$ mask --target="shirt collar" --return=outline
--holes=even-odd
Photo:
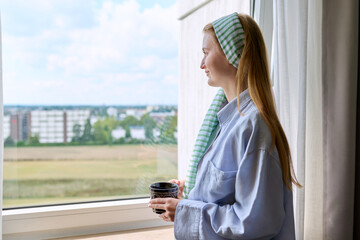
[[[217,115],[219,122],[221,125],[228,121],[233,115],[235,113],[239,114],[237,107],[237,98],[235,98],[232,100],[223,107],[217,114]],[[243,111],[247,105],[251,100],[251,98],[248,89],[246,89],[241,93],[239,97],[240,99],[240,112],[244,113],[243,112]]]

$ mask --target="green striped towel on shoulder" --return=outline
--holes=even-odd
[[[208,146],[213,139],[211,137],[212,132],[216,129],[219,123],[218,121],[217,114],[223,104],[227,101],[224,91],[221,88],[217,93],[208,110],[207,114],[206,114],[199,132],[197,137],[189,165],[183,195],[184,198],[188,198],[190,191],[194,188],[195,184],[196,177],[198,164],[200,160],[203,156]]]

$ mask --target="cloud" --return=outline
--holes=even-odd
[[[7,12],[3,18],[3,25],[10,21],[18,27],[13,28],[6,26],[3,30],[3,51],[4,91],[11,91],[5,95],[4,103],[12,103],[33,104],[36,98],[39,104],[43,103],[52,104],[61,104],[65,102],[76,104],[80,102],[118,104],[135,102],[145,104],[163,103],[164,99],[156,94],[168,95],[167,85],[177,83],[178,49],[178,33],[179,23],[177,19],[177,9],[176,4],[169,7],[163,7],[157,4],[149,8],[142,7],[136,0],[91,2],[83,0],[77,1],[68,0],[64,1],[57,0],[51,1],[35,1],[29,4],[17,0],[4,6],[2,12]],[[177,102],[176,88],[166,100],[172,104]],[[22,90],[16,89],[14,85],[21,86]],[[37,20],[37,16],[42,16],[42,21]],[[15,71],[16,75],[6,74]],[[81,97],[73,93],[81,93]],[[25,15],[13,16],[20,13]],[[31,89],[31,93],[25,91]],[[149,90],[154,91],[153,95]]]
[[[146,79],[147,75],[144,73],[133,73],[135,74],[126,73],[110,74],[103,74],[102,77],[103,81],[109,84],[114,84],[114,86],[117,84],[136,82],[140,80],[142,80]]]
[[[177,85],[178,83],[178,77],[175,75],[166,75],[163,80],[162,82],[165,84],[172,85]]]
[[[138,62],[140,69],[146,70],[150,69],[156,65],[156,63],[160,60],[158,56],[154,55],[149,55],[151,56],[147,56],[141,57],[139,60],[139,64]]]
[[[176,8],[164,9],[157,5],[151,9],[147,9],[141,14],[139,4],[134,0],[129,0],[120,4],[116,4],[112,2],[104,2],[100,9],[96,13],[96,24],[93,28],[87,29],[78,29],[72,30],[67,34],[71,42],[62,51],[48,56],[49,69],[62,69],[69,74],[89,73],[99,71],[106,69],[108,65],[117,64],[122,64],[130,60],[138,60],[134,62],[139,69],[148,69],[156,62],[157,58],[166,58],[169,51],[176,51],[177,45],[177,26],[178,24],[174,18]],[[163,47],[167,48],[167,52],[163,52]],[[155,51],[158,55],[149,55],[149,53],[154,54]]]

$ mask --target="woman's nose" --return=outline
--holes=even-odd
[[[204,59],[202,59],[200,66],[201,69],[204,69],[205,68]]]

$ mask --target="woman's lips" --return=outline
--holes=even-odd
[[[206,75],[210,74],[209,73],[209,71],[205,71]]]

